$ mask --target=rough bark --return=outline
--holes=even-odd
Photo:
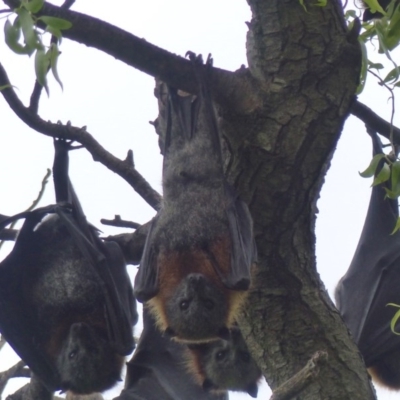
[[[226,108],[221,114],[226,122],[225,133],[235,156],[230,176],[249,204],[255,223],[255,231],[259,252],[259,264],[255,273],[254,286],[243,314],[241,325],[271,387],[275,388],[294,375],[316,351],[327,351],[329,360],[316,379],[298,398],[307,399],[369,399],[374,397],[362,362],[323,286],[316,271],[314,226],[317,200],[327,168],[353,99],[357,83],[361,56],[356,42],[349,42],[339,3],[331,0],[325,8],[314,7],[306,2],[308,12],[304,11],[297,0],[248,0],[253,13],[247,44],[250,71],[266,89],[262,108],[244,116],[232,116]]]

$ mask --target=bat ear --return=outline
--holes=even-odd
[[[178,336],[177,335],[173,329],[169,327],[167,327],[164,332],[165,335],[171,338],[174,337]]]
[[[257,398],[258,391],[258,387],[256,383],[251,383],[246,389],[247,392],[251,397],[256,398]]]
[[[224,340],[230,340],[230,338],[231,338],[229,329],[226,327],[222,327],[218,332],[218,337]]]

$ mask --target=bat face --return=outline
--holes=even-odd
[[[232,323],[238,307],[243,303],[246,293],[229,289],[224,286],[214,268],[208,253],[199,249],[183,249],[178,252],[169,252],[164,254],[159,262],[161,266],[159,271],[160,287],[158,295],[149,301],[150,309],[154,315],[158,317],[160,329],[167,332],[178,340],[194,342],[208,340],[227,336],[228,330]],[[227,264],[220,255],[230,253],[215,251],[216,259],[221,266]],[[221,241],[216,242],[223,248]]]
[[[61,389],[87,394],[99,391],[103,391],[113,386],[117,380],[120,380],[120,373],[125,358],[117,354],[109,342],[105,332],[85,323],[74,323],[71,326],[67,337],[63,343],[61,350],[57,357],[56,364],[61,377]]]
[[[44,207],[9,218],[14,220],[24,216],[25,220],[12,251],[0,264],[0,330],[17,354],[25,361],[50,392],[60,389],[84,394],[104,390],[114,385],[119,378],[124,356],[130,354],[134,348],[133,327],[137,320],[136,305],[121,249],[115,242],[103,243],[98,237],[97,230],[87,222],[68,178],[68,151],[71,144],[61,140],[55,142],[56,150],[55,162],[53,167],[57,200],[60,204]],[[0,229],[10,223],[6,220],[0,225]],[[64,206],[66,200],[72,201],[70,205]]]
[[[227,340],[218,340],[202,344],[188,346],[190,353],[188,364],[189,368],[195,376],[197,381],[202,385],[205,390],[224,390],[241,391],[246,392],[253,397],[257,397],[258,388],[257,384],[261,377],[261,372],[250,354],[239,329],[235,328],[231,330],[231,337]]]
[[[143,309],[143,324],[144,328],[142,333],[136,350],[132,358],[127,364],[127,373],[125,389],[115,400],[131,400],[135,399],[158,400],[228,400],[227,392],[216,393],[204,391],[200,385],[193,379],[192,375],[185,366],[185,359],[186,345],[173,340],[167,336],[162,334],[156,326],[154,319],[145,306]]]

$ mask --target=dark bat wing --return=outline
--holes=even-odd
[[[257,252],[253,234],[253,222],[247,204],[240,199],[235,189],[225,181],[224,189],[227,200],[226,213],[229,227],[231,246],[231,263],[229,275],[217,271],[226,287],[235,290],[246,290],[250,287],[251,273],[250,268],[257,258]],[[211,135],[215,152],[220,161],[222,174],[224,177],[223,166],[223,160],[221,146],[221,140],[210,91],[209,74],[209,65],[204,66],[195,65],[195,70],[199,81],[200,93],[200,99],[203,103],[199,108],[197,119],[202,119]]]
[[[391,330],[390,325],[391,321],[398,309],[387,305],[391,303],[400,304],[400,232],[391,235],[398,217],[398,201],[385,198],[385,192],[383,187],[380,185],[373,187],[369,206],[365,222],[360,239],[348,271],[338,284],[335,295],[338,309],[351,332],[368,366],[381,356],[400,346],[400,336],[395,335]],[[381,143],[375,133],[373,136],[374,154],[382,153]],[[395,329],[400,332],[400,326]]]
[[[70,202],[72,207],[72,212],[67,212],[62,208],[57,208],[57,214],[66,227],[72,238],[80,250],[95,274],[99,275],[106,304],[106,316],[110,339],[117,353],[124,355],[130,354],[134,348],[134,342],[132,328],[137,319],[136,308],[129,278],[125,270],[125,262],[120,248],[116,242],[103,243],[99,237],[96,229],[88,223],[68,176],[68,164],[69,160],[68,153],[71,149],[71,143],[57,138],[54,142],[55,148],[55,156],[53,170],[57,203]]]
[[[152,400],[228,400],[228,393],[216,394],[206,392],[195,382],[185,366],[185,362],[184,351],[186,346],[162,335],[156,327],[153,319],[148,311],[144,307],[143,316],[143,320],[144,328],[136,351],[133,357],[127,364],[127,370],[126,389],[114,400],[137,400],[141,399]]]
[[[229,276],[223,278],[223,282],[228,288],[236,290],[247,290],[250,285],[250,268],[257,257],[257,250],[253,235],[253,222],[247,206],[237,195],[232,187],[226,185],[226,193],[229,195],[230,201],[226,210],[229,223],[229,228],[231,239],[231,267]]]
[[[134,294],[138,301],[143,302],[153,298],[158,292],[158,270],[155,250],[153,244],[154,227],[157,222],[157,215],[151,222],[149,228],[144,247],[139,269],[135,277]]]
[[[16,352],[42,380],[46,387],[52,392],[59,388],[60,381],[60,377],[57,370],[39,346],[41,327],[37,323],[37,319],[33,317],[30,309],[21,295],[21,289],[24,270],[30,267],[28,260],[35,255],[35,244],[33,240],[33,230],[35,227],[47,213],[48,207],[42,209],[38,209],[28,214],[20,232],[12,252],[0,263],[0,330],[10,344]],[[4,221],[6,225],[10,221]]]

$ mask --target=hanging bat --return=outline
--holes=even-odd
[[[250,268],[256,256],[251,217],[246,204],[238,198],[237,194],[227,182],[224,174],[220,138],[207,78],[208,67],[196,63],[195,68],[199,83],[199,92],[197,96],[187,94],[173,88],[168,88],[167,118],[165,139],[163,171],[163,202],[160,212],[153,220],[148,234],[134,288],[135,297],[142,302],[146,302],[155,316],[160,329],[181,340],[194,341],[204,341],[219,337],[226,337],[250,284]]]
[[[186,346],[162,334],[156,326],[155,321],[148,310],[144,306],[143,311],[143,324],[144,328],[139,340],[137,348],[132,358],[127,364],[127,373],[125,387],[121,395],[114,399],[115,400],[209,400],[228,400],[228,396],[226,392],[216,393],[206,392],[199,386],[185,366]]]
[[[239,328],[235,327],[231,331],[230,338],[227,340],[220,339],[204,343],[189,344],[188,365],[189,369],[195,377],[197,382],[206,390],[216,392],[229,390],[246,392],[256,399],[258,391],[258,383],[261,378],[261,372],[257,365],[251,356]]]
[[[385,185],[373,186],[369,207],[359,242],[349,268],[338,284],[335,293],[336,304],[355,341],[358,346],[370,373],[375,381],[392,389],[400,389],[400,337],[391,330],[390,324],[398,309],[388,305],[389,303],[400,304],[400,232],[392,233],[398,217],[398,201],[385,198]],[[373,140],[374,155],[383,153],[381,143],[375,132],[369,132]],[[395,328],[396,332],[400,332],[399,323]]]
[[[13,220],[24,217],[25,221],[11,253],[0,263],[0,330],[15,351],[28,365],[49,390],[68,390],[80,394],[102,391],[114,385],[119,379],[125,356],[132,352],[134,345],[132,329],[137,320],[136,305],[121,249],[115,242],[101,242],[96,229],[87,222],[68,176],[68,153],[72,146],[68,141],[55,139],[55,156],[53,170],[57,204],[22,213],[3,221],[0,225],[0,230]]]

